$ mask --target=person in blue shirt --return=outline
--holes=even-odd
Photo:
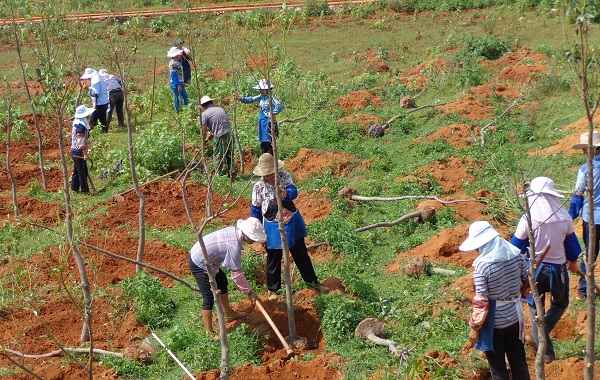
[[[236,96],[243,104],[259,102],[258,133],[259,140],[261,147],[261,154],[268,153],[272,155],[273,153],[272,143],[273,137],[271,131],[271,125],[273,125],[275,137],[277,137],[277,128],[278,128],[275,116],[283,110],[283,104],[273,95],[272,91],[274,87],[272,82],[264,78],[259,80],[258,84],[252,87],[254,89],[260,91],[260,94],[255,96],[250,97]],[[271,102],[273,106],[271,111]]]
[[[87,67],[80,79],[85,80],[90,80],[89,87],[89,93],[94,111],[91,115],[90,120],[90,124],[92,128],[96,126],[99,121],[102,126],[102,133],[107,133],[108,131],[107,113],[109,104],[109,95],[106,84],[102,76],[98,72],[97,70]]]
[[[583,239],[585,246],[585,255],[580,262],[580,268],[583,273],[586,273],[586,260],[589,250],[589,216],[588,214],[589,202],[587,197],[584,198],[584,194],[588,189],[588,176],[590,171],[587,162],[579,168],[576,182],[574,188],[574,193],[570,202],[569,213],[574,220],[580,216],[583,221]],[[594,254],[594,259],[596,259],[599,251],[600,241],[600,132],[594,131],[592,137],[592,144],[595,150],[595,154],[592,171],[593,175],[593,190],[594,198],[593,202],[594,218],[594,226],[596,230],[595,238],[596,242]],[[581,300],[585,299],[587,295],[587,284],[585,278],[579,279],[579,286],[576,299]],[[580,143],[574,145],[572,149],[581,149],[587,156],[588,140],[588,133],[584,133],[580,135]]]
[[[171,59],[169,63],[170,81],[170,86],[174,95],[174,102],[175,110],[178,114],[181,111],[180,96],[184,105],[188,105],[188,95],[185,88],[183,72],[183,68],[180,62],[183,52],[176,47],[172,47],[167,53],[167,57]]]

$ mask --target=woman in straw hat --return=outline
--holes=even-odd
[[[271,103],[273,106],[272,113],[275,116],[283,110],[283,104],[271,93],[274,87],[272,82],[263,78],[254,86],[252,88],[260,91],[259,95],[248,97],[237,96],[237,99],[244,103],[252,103],[259,102],[258,135],[261,146],[261,152],[273,154],[272,142],[273,138],[271,134]],[[275,137],[277,137],[277,124],[275,121]],[[269,92],[272,95],[269,97]]]
[[[74,168],[71,180],[71,190],[76,192],[89,193],[88,181],[87,178],[88,174],[86,162],[89,158],[88,149],[88,141],[91,128],[88,119],[90,115],[94,112],[94,108],[89,108],[83,105],[77,107],[73,120],[71,135],[71,154],[74,164]]]
[[[255,218],[251,217],[244,220],[238,220],[236,226],[230,226],[211,233],[203,237],[203,241],[206,248],[208,259],[214,270],[218,271],[216,275],[216,283],[220,293],[220,299],[228,322],[245,317],[246,313],[234,311],[229,303],[227,278],[222,270],[221,266],[229,269],[234,282],[242,292],[254,303],[258,297],[251,288],[242,269],[242,244],[246,242],[251,244],[255,242],[264,242],[266,238],[262,224]],[[191,272],[195,278],[203,298],[202,309],[202,318],[206,331],[216,338],[212,323],[212,311],[214,304],[214,297],[210,285],[206,265],[200,243],[196,242],[190,251],[189,264]]]
[[[475,295],[473,299],[473,309],[469,323],[471,328],[468,345],[485,352],[489,363],[493,380],[510,379],[505,358],[508,358],[513,380],[526,380],[530,379],[523,342],[524,336],[524,316],[521,298],[522,284],[527,283],[527,265],[519,250],[504,239],[500,235],[487,221],[477,221],[470,226],[468,238],[458,247],[462,251],[478,250],[479,255],[473,262],[474,271],[473,278],[475,289]]]
[[[574,188],[574,192],[570,204],[569,213],[574,220],[581,215],[583,222],[583,239],[586,249],[585,256],[581,259],[580,268],[586,274],[586,259],[589,249],[589,218],[588,211],[589,205],[588,198],[583,196],[588,188],[589,168],[587,162],[579,168],[576,182]],[[593,130],[592,139],[592,146],[595,151],[595,156],[593,160],[593,169],[592,169],[594,185],[593,186],[594,198],[593,202],[594,216],[594,224],[596,231],[596,242],[594,254],[594,260],[597,258],[600,246],[600,132]],[[589,133],[584,133],[580,135],[580,143],[574,145],[572,149],[580,149],[586,155],[589,141]],[[580,278],[576,299],[581,300],[587,298],[587,283],[585,278]]]
[[[252,172],[262,178],[253,186],[250,215],[263,221],[267,238],[266,243],[267,249],[266,280],[271,299],[277,299],[277,293],[281,288],[281,279],[282,241],[276,216],[278,210],[276,201],[275,184],[275,161],[272,155],[266,152],[260,156],[258,164]],[[283,207],[284,229],[289,250],[304,281],[322,293],[326,293],[330,290],[319,282],[314,270],[305,242],[307,232],[305,222],[292,201],[298,197],[298,192],[289,173],[279,170],[279,185]],[[284,165],[283,161],[277,159],[277,168],[281,169]]]
[[[544,304],[545,293],[550,293],[552,297],[550,307],[544,317],[546,341],[547,345],[544,359],[547,364],[555,359],[555,353],[549,334],[558,322],[569,304],[569,276],[566,269],[576,272],[577,268],[577,259],[582,250],[574,231],[572,218],[559,200],[564,197],[555,190],[553,180],[547,177],[538,177],[531,180],[529,190],[526,194],[529,206],[529,213],[522,216],[517,226],[511,243],[519,248],[522,253],[528,253],[529,244],[529,235],[530,223],[534,238],[535,256],[537,268],[535,275],[538,291]],[[532,298],[528,298],[530,312],[532,324],[532,338],[535,345],[539,344],[537,325],[534,320],[537,315],[537,311]],[[547,251],[544,258],[539,262],[543,251]]]
[[[176,112],[179,113],[181,109],[179,96],[181,96],[184,105],[188,105],[188,95],[185,88],[183,73],[183,68],[180,62],[183,52],[176,47],[171,47],[167,53],[167,57],[171,59],[169,63],[170,81],[170,86],[174,95],[174,104]]]

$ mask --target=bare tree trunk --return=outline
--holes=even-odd
[[[6,137],[6,156],[5,160],[6,164],[6,168],[11,182],[11,188],[13,208],[16,218],[20,218],[20,215],[17,198],[17,187],[15,178],[10,161],[11,145],[12,119],[12,94],[9,85],[8,88],[8,96],[6,97],[7,107]]]
[[[139,225],[138,230],[139,236],[137,254],[137,261],[142,262],[144,261],[145,240],[145,234],[146,230],[145,225],[145,197],[140,188],[135,167],[133,136],[133,129],[131,124],[130,111],[128,103],[127,79],[118,53],[116,53],[114,59],[122,82],[122,86],[124,101],[124,109],[127,127],[128,148],[131,178],[133,183],[133,187],[139,199],[138,221]],[[136,273],[142,271],[143,267],[139,265],[136,265]]]
[[[44,165],[43,150],[43,143],[42,134],[38,123],[37,114],[34,103],[32,98],[27,79],[22,58],[20,44],[15,21],[14,9],[11,9],[12,16],[13,22],[12,21],[13,33],[18,57],[23,81],[31,108],[34,119],[34,124],[36,129],[38,141],[38,146],[39,162],[42,180],[42,182],[44,189],[47,189],[47,185],[46,174]]]

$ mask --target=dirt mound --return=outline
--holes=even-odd
[[[448,61],[444,59],[437,57],[435,60],[426,62],[421,64],[416,67],[406,71],[401,75],[400,80],[406,85],[413,88],[419,88],[424,87],[428,83],[429,79],[427,79],[425,75],[427,71],[445,71],[448,67]]]
[[[566,136],[561,140],[555,140],[552,146],[542,149],[530,152],[527,153],[530,155],[546,155],[559,153],[563,153],[568,155],[577,154],[581,154],[581,150],[572,149],[572,146],[580,142],[580,135],[588,131],[588,121],[586,116],[577,121],[563,127],[563,131],[571,131],[576,132]],[[600,113],[597,112],[593,120],[595,124],[600,122]]]
[[[272,69],[276,67],[277,61],[272,57],[268,60],[265,56],[253,54],[249,54],[249,55],[245,62],[247,66],[259,71],[268,69]]]
[[[498,97],[502,97],[509,100],[513,100],[519,97],[521,93],[518,89],[513,87],[508,84],[504,83],[489,82],[478,87],[474,87],[469,90],[472,95],[485,98]]]
[[[214,68],[213,70],[204,74],[205,77],[218,80],[224,80],[230,73],[226,71],[222,70],[218,68]]]
[[[441,138],[449,142],[454,149],[464,148],[476,142],[479,137],[478,134],[478,128],[472,125],[457,123],[459,124],[454,124],[443,127],[437,130],[432,134],[428,136],[422,141],[419,139],[412,140],[411,144],[427,143],[431,143]]]
[[[351,154],[326,151],[318,151],[306,148],[301,148],[297,156],[287,160],[285,163],[285,170],[289,171],[296,180],[301,181],[318,172],[330,171],[334,175],[339,176],[343,176],[355,166],[359,164],[357,157]]]
[[[492,107],[487,100],[481,98],[477,98],[473,96],[468,96],[458,101],[450,103],[440,107],[446,113],[453,113],[466,118],[472,121],[485,120],[493,117]]]
[[[541,52],[532,52],[530,48],[517,46],[514,50],[499,58],[491,61],[482,61],[481,64],[486,67],[488,67],[495,71],[500,71],[505,68],[525,64],[542,63],[546,63],[551,60]]]
[[[468,170],[472,170],[480,166],[474,159],[470,158],[465,159],[452,156],[446,159],[439,160],[430,165],[418,168],[416,171],[416,176],[424,177],[431,176],[437,180],[439,184],[447,194],[459,193],[462,192],[462,187],[465,182],[473,181],[474,177]]]
[[[143,187],[142,191],[146,198],[145,211],[145,221],[148,225],[166,227],[181,227],[190,223],[184,206],[181,186],[175,182],[156,182]],[[111,200],[107,202],[108,208],[106,216],[98,218],[99,228],[103,229],[112,229],[121,225],[128,223],[132,226],[138,226],[138,219],[139,199],[133,191],[124,195],[125,200],[121,202]],[[186,188],[186,196],[190,206],[191,212],[197,222],[205,216],[205,205],[207,190],[204,185],[188,184]],[[250,209],[250,201],[242,197],[232,208],[219,217],[224,225],[230,225],[238,219],[247,217]],[[222,195],[213,192],[214,207],[213,212],[225,203],[231,202],[231,200],[225,201]]]
[[[365,130],[369,127],[374,124],[378,124],[381,118],[375,115],[367,114],[356,114],[354,115],[347,116],[339,119],[340,122],[345,123],[357,123],[362,126]]]
[[[546,75],[550,73],[551,68],[545,65],[539,64],[526,64],[524,65],[519,65],[507,68],[502,70],[496,77],[501,80],[509,80],[521,83],[525,83],[539,78],[539,75],[534,74],[542,74]]]
[[[341,97],[336,100],[337,104],[347,112],[351,113],[359,109],[363,109],[369,105],[371,105],[376,108],[381,106],[382,101],[380,96],[374,94],[367,90],[361,90],[350,93],[344,97]]]
[[[332,204],[329,198],[330,189],[326,187],[316,190],[301,191],[295,203],[307,223],[313,220],[320,220],[330,215]]]
[[[344,359],[334,354],[323,354],[309,361],[290,361],[278,360],[259,367],[246,365],[236,368],[230,378],[234,380],[257,379],[288,380],[296,380],[300,379],[313,380],[329,380],[342,379],[344,374],[334,365]],[[212,379],[216,380],[219,378],[200,377],[200,379]]]

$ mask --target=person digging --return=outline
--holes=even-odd
[[[226,321],[229,322],[246,317],[247,313],[234,311],[229,303],[227,278],[220,266],[230,269],[233,281],[243,293],[247,295],[254,305],[258,297],[250,287],[242,268],[242,244],[246,242],[251,244],[255,242],[265,243],[266,237],[263,226],[258,219],[251,217],[245,220],[239,219],[236,226],[229,226],[206,235],[203,238],[209,262],[214,270],[217,271],[215,278],[217,286],[220,292],[219,296],[225,315]],[[205,329],[213,338],[218,339],[218,335],[214,331],[212,323],[214,299],[210,284],[206,265],[200,243],[196,242],[190,251],[189,266],[192,274],[195,278],[203,298],[202,309],[202,317]]]

